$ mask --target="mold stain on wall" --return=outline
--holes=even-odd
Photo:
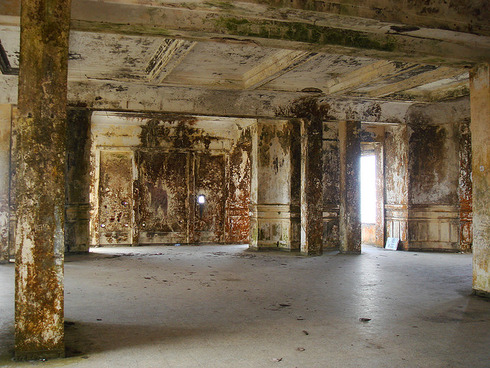
[[[249,223],[248,203],[250,195],[250,136],[244,128],[240,134],[239,127],[229,123],[224,125],[202,122],[199,118],[184,116],[117,116],[119,121],[97,127],[94,134],[95,143],[92,150],[100,151],[99,208],[100,245],[134,244],[216,243],[231,242],[240,243],[248,241]],[[197,203],[197,195],[204,195],[205,203]],[[121,154],[128,159],[122,162]],[[108,157],[112,157],[114,162],[108,162]]]

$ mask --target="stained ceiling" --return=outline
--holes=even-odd
[[[252,42],[224,41],[218,42],[199,42],[159,37],[120,35],[88,32],[72,31],[70,41],[69,66],[69,79],[78,81],[91,80],[103,80],[113,82],[141,82],[149,85],[198,87],[212,89],[255,90],[290,92],[315,92],[327,95],[372,98],[381,98],[385,100],[420,101],[438,101],[469,95],[468,69],[438,66],[317,52],[290,50],[258,46]],[[0,30],[2,44],[12,68],[17,68],[19,64],[19,27],[3,26]]]
[[[162,111],[242,117],[273,117],[277,110],[306,95],[326,100],[340,111],[347,109],[370,111],[384,102],[383,112],[392,111],[399,109],[401,104],[452,100],[469,95],[469,71],[472,66],[490,60],[490,2],[480,0],[452,1],[334,0],[248,0],[234,1],[190,0],[72,0],[68,91],[70,104],[98,110],[133,111]],[[0,103],[16,103],[20,29],[20,0],[0,1],[0,39],[2,46],[0,85]]]

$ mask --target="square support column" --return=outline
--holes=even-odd
[[[302,119],[301,132],[301,253],[309,255],[321,255],[323,251],[323,187],[322,183],[323,175],[323,157],[322,146],[323,124],[321,119],[317,118],[307,119]]]
[[[352,121],[344,121],[339,123],[340,159],[340,189],[341,193],[340,216],[340,251],[343,253],[353,253],[357,254],[361,252],[361,231],[360,208],[360,168],[361,146],[360,141],[361,123]]]
[[[8,262],[10,258],[9,235],[9,230],[10,214],[9,205],[10,185],[9,181],[10,157],[10,143],[11,129],[12,107],[10,104],[0,104],[0,263]]]
[[[18,360],[50,358],[64,356],[63,274],[65,195],[67,72],[70,0],[23,0],[21,14],[21,40],[18,107],[19,115],[13,126],[17,144],[13,156],[16,170],[14,182],[17,224],[15,238],[16,251],[15,324],[15,355]]]
[[[299,171],[299,125],[294,121],[259,120],[252,130],[251,175],[251,209],[250,225],[251,231],[250,248],[258,250],[267,249],[276,249],[296,252],[299,248],[299,182],[300,178]]]
[[[473,289],[478,295],[490,296],[490,181],[490,152],[489,148],[490,136],[490,64],[484,64],[474,68],[470,74],[471,131],[472,141],[472,166],[473,188]]]

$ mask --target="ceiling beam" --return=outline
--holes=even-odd
[[[374,98],[386,96],[410,89],[446,78],[454,77],[461,74],[462,70],[444,67],[440,67],[433,70],[421,73],[400,81],[375,88],[374,88],[367,92],[366,97]]]
[[[333,94],[344,93],[362,86],[384,77],[393,75],[395,73],[400,70],[405,70],[408,66],[404,63],[395,62],[391,61],[381,60],[357,69],[351,72],[340,75],[339,76],[328,81],[326,85],[322,89],[325,94]]]
[[[479,35],[490,36],[490,2],[481,0],[447,1],[420,1],[378,0],[324,0],[310,1],[276,0],[188,0],[184,2],[180,0],[158,0],[158,4],[169,7],[185,7],[200,10],[209,10],[220,11],[232,14],[243,13],[254,14],[259,13],[269,19],[277,19],[278,13],[281,18],[309,18],[313,21],[318,21],[313,14],[320,13],[332,16],[345,16],[368,19],[379,22],[387,22],[397,24],[391,31],[400,33],[411,32],[416,28],[429,28],[469,33]],[[1,0],[0,5],[0,14],[9,15],[18,15],[20,8],[20,0]],[[100,2],[113,2],[137,5],[142,4],[142,0],[96,0]],[[146,1],[147,4],[155,4],[155,1]],[[72,0],[73,4],[80,0]]]
[[[301,51],[287,50],[279,50],[272,55],[266,58],[260,63],[248,71],[243,76],[243,85],[245,89],[256,89],[307,62],[316,56],[318,54]]]
[[[364,56],[439,65],[471,65],[490,60],[490,37],[436,29],[413,27],[404,27],[397,23],[388,23],[370,19],[362,19],[351,16],[291,9],[281,9],[259,5],[230,2],[196,1],[187,2],[167,1],[166,6],[130,4],[89,0],[72,0],[72,29],[87,31],[150,35],[191,40],[249,42],[269,47],[315,52],[326,52],[357,56]],[[12,10],[0,8],[0,23],[12,23],[8,16],[12,14]]]
[[[453,77],[422,85],[414,88],[390,95],[390,99],[410,101],[416,101],[433,102],[456,99],[464,96],[468,96],[470,92],[468,77],[468,73],[466,72]]]
[[[174,113],[230,117],[265,118],[282,118],[293,117],[289,112],[291,107],[312,99],[323,105],[328,106],[329,118],[333,120],[359,120],[367,122],[387,122],[398,123],[402,122],[410,103],[400,102],[389,102],[361,99],[337,98],[327,98],[323,95],[297,92],[274,92],[250,90],[211,90],[204,88],[198,88],[161,86],[123,82],[93,80],[91,81],[68,81],[68,101],[70,106],[86,108],[92,110]],[[17,104],[17,76],[0,75],[0,104],[4,103]]]
[[[196,42],[174,39],[164,39],[162,43],[148,63],[146,70],[145,70],[148,76],[148,80],[152,82],[161,83],[173,70],[176,67],[183,61],[185,57],[193,48],[196,44]]]

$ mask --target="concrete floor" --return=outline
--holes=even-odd
[[[67,256],[65,268],[65,302],[67,359],[44,362],[12,362],[14,265],[0,265],[0,366],[9,367],[39,366],[53,367],[246,367],[490,367],[490,302],[471,295],[471,255],[397,252],[365,246],[361,256],[341,255],[334,252],[312,258],[282,253],[250,253],[245,246],[151,247],[131,248],[97,248],[90,255]],[[359,318],[370,318],[363,323]]]

